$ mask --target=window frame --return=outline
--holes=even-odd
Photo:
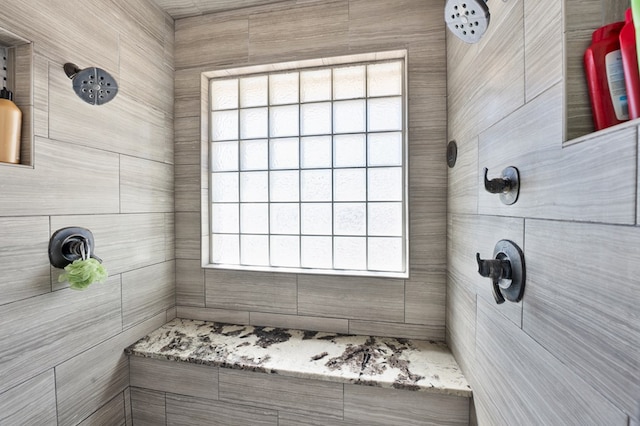
[[[390,51],[330,57],[307,60],[221,69],[201,73],[201,124],[200,128],[201,160],[201,264],[202,268],[248,271],[346,276],[404,278],[409,278],[410,264],[409,171],[409,120],[408,63],[407,50],[394,50]],[[211,117],[212,96],[210,89],[212,79],[252,76],[291,71],[303,71],[341,66],[373,63],[394,60],[403,60],[403,69],[402,106],[403,110],[402,123],[402,156],[403,184],[402,193],[403,245],[402,249],[404,256],[402,260],[404,271],[381,271],[338,269],[324,269],[299,267],[257,266],[213,263],[211,258],[213,234],[212,225],[212,209],[211,191],[212,179],[211,148],[212,144],[211,133],[212,128]],[[331,170],[340,170],[332,165]],[[331,233],[332,238],[337,235]],[[366,95],[365,100],[370,98]]]

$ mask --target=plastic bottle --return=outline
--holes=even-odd
[[[13,93],[5,88],[0,91],[0,162],[18,164],[20,161],[20,146],[21,132],[22,112],[13,101]]]
[[[640,117],[640,81],[636,43],[636,34],[634,26],[631,7],[626,11],[625,18],[625,24],[620,33],[619,38],[628,100],[629,119],[635,119]]]
[[[625,121],[629,120],[627,97],[619,38],[620,31],[624,25],[624,22],[618,22],[598,28],[592,35],[592,43],[584,54],[584,61],[593,115],[594,124],[597,131]]]

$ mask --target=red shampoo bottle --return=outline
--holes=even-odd
[[[637,54],[636,47],[636,36],[631,7],[626,11],[625,18],[625,24],[620,33],[619,38],[628,100],[629,119],[634,119],[640,117],[640,79],[639,75]]]
[[[617,22],[597,29],[592,35],[592,43],[584,54],[584,63],[592,109],[595,128],[600,130],[625,121],[629,120],[627,96],[619,37],[624,22]]]

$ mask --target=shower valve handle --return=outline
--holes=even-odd
[[[510,191],[512,184],[511,180],[507,178],[496,178],[489,180],[487,176],[488,174],[488,168],[484,167],[484,186],[485,190],[489,192],[494,194],[498,194]]]
[[[519,172],[517,168],[513,167],[507,167],[502,172],[502,177],[489,180],[487,176],[488,174],[488,170],[485,166],[484,171],[484,187],[487,192],[494,194],[500,194],[500,198],[503,203],[507,205],[514,204],[517,200],[519,195],[520,183]]]
[[[476,258],[478,266],[478,271],[481,276],[490,278],[492,280],[493,292],[496,303],[500,304],[506,302],[500,291],[499,283],[501,279],[511,279],[511,265],[509,261],[497,259],[484,260],[480,258],[480,254],[476,252]]]

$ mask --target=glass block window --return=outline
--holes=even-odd
[[[329,66],[288,69],[271,72],[231,75],[210,79],[209,191],[209,266],[226,268],[357,275],[406,276],[408,270],[405,57],[392,59],[339,63]]]

